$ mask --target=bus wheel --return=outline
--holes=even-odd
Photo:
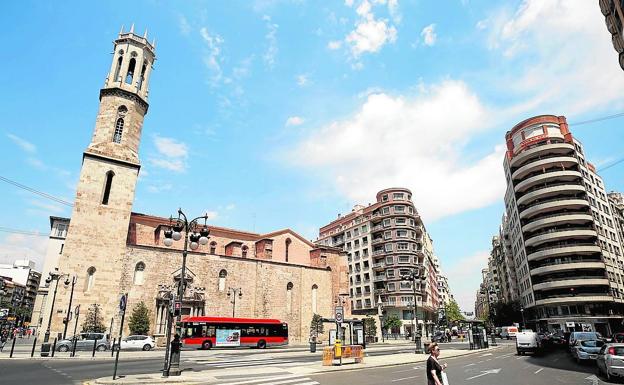
[[[202,349],[207,350],[211,349],[212,345],[211,341],[204,341],[202,344]]]
[[[266,347],[266,341],[262,340],[260,340],[257,345],[258,348],[261,349],[265,349]]]

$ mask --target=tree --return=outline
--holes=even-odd
[[[369,315],[364,318],[363,322],[366,334],[366,336],[376,336],[376,328],[377,330],[376,322],[375,318],[374,318]]]
[[[521,306],[519,301],[513,301],[508,303],[498,302],[492,305],[493,309],[493,320],[495,325],[500,326],[506,326],[521,322],[522,315],[520,310]]]
[[[103,322],[102,312],[99,304],[93,304],[89,306],[82,327],[82,332],[93,332],[102,333],[106,331],[106,328]]]
[[[132,313],[129,319],[129,328],[131,334],[140,335],[146,335],[149,333],[150,323],[149,311],[143,300],[137,304],[133,307]]]
[[[445,308],[446,317],[448,322],[451,323],[458,321],[464,320],[465,319],[463,315],[460,310],[458,305],[454,299],[451,299]]]
[[[402,323],[398,316],[394,315],[387,317],[384,323],[384,326],[385,330],[391,329],[389,330],[398,329],[401,327]]]
[[[324,332],[324,328],[322,320],[322,317],[318,314],[314,313],[310,325],[310,339],[311,341],[315,341],[318,339],[318,335],[323,333]]]

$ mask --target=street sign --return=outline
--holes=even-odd
[[[120,311],[124,311],[126,310],[127,300],[127,294],[123,294],[120,299],[119,306]]]
[[[344,318],[344,308],[341,306],[336,306],[335,309],[335,319],[337,323],[342,323]]]
[[[75,308],[74,314],[75,312],[76,316],[78,316],[80,312],[80,305],[77,305]]]

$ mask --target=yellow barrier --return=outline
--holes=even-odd
[[[342,355],[342,359],[353,358],[355,363],[362,363],[364,358],[364,348],[360,345],[347,345],[345,346],[341,346],[339,351],[337,346],[331,347],[325,347],[323,351],[323,366],[332,366],[334,359],[339,359]]]

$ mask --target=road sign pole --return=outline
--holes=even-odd
[[[128,294],[127,293],[121,296],[119,308],[122,313],[120,326],[119,337],[119,346],[116,353],[114,368],[113,380],[115,380],[117,371],[118,365],[119,356],[121,348],[121,339],[122,335],[125,316],[127,301]],[[114,347],[114,341],[113,343],[113,349]]]

